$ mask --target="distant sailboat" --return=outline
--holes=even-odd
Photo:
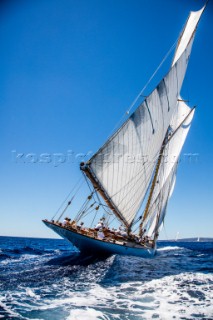
[[[179,233],[178,231],[176,235],[175,241],[178,241]]]
[[[154,255],[159,231],[165,217],[168,200],[172,193],[174,188],[179,157],[193,118],[195,109],[191,109],[181,97],[180,92],[186,71],[197,26],[205,7],[196,12],[191,12],[180,36],[170,70],[153,91],[138,107],[123,124],[87,162],[80,164],[80,168],[91,190],[91,194],[87,198],[73,221],[67,220],[63,223],[57,220],[42,220],[46,225],[58,234],[71,242],[81,251],[88,254],[122,254],[149,257]],[[101,209],[104,217],[95,229],[92,224]],[[86,215],[90,217],[90,227],[85,227],[79,224]],[[119,230],[115,230],[111,227],[116,220],[122,225]]]

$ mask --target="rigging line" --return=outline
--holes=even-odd
[[[173,44],[159,65],[146,84],[137,96],[130,106],[127,112],[128,115],[129,113],[134,106],[135,104],[138,100],[143,94],[143,93],[156,74],[159,70],[163,64],[170,54],[174,48],[178,40],[178,38]]]
[[[135,202],[133,202],[129,208],[129,209],[133,208],[133,210],[138,202],[139,204],[139,205],[133,217],[131,217],[131,218],[133,222],[136,216],[137,216],[143,205],[145,200],[150,188],[151,183],[151,179],[148,184],[146,190],[147,188],[147,190],[144,195],[141,201],[138,201],[141,199],[141,195],[140,194],[136,197],[138,198],[135,198]]]
[[[105,207],[110,208],[108,206],[102,203],[97,191],[95,191],[96,196],[99,202],[98,205],[99,203],[100,207],[101,205],[104,210],[108,215],[112,215],[114,213],[109,213],[105,208]]]
[[[92,226],[96,217],[98,213],[98,210],[95,210],[96,212],[92,221],[90,225],[90,228],[92,228]]]
[[[85,173],[83,171],[83,175],[85,179],[89,189],[90,189],[91,195],[93,197],[94,201],[96,201],[94,195],[94,193],[97,194],[97,192],[93,186],[93,191],[92,189],[87,178]]]
[[[93,211],[97,209],[94,208],[94,204],[96,204],[96,202],[95,202],[91,205],[89,206],[91,207],[89,207],[83,212],[82,213],[79,217],[78,221],[81,219],[85,218],[85,217]]]
[[[161,62],[156,69],[145,85],[139,93],[134,100],[130,105],[126,112],[125,112],[121,118],[114,127],[109,136],[107,137],[110,137],[113,133],[119,127],[120,123],[122,123],[125,118],[130,112],[139,99],[143,94],[147,87],[153,79],[159,70],[170,54],[172,52],[178,41],[179,37],[178,37],[169,50],[164,57]]]
[[[92,194],[88,196],[82,205],[77,214],[75,218],[75,220],[79,220],[79,216],[81,215],[84,210],[85,212],[85,208],[86,209],[88,205],[90,200],[91,200],[92,196]]]
[[[123,191],[123,197],[121,198],[119,204],[118,203],[119,207],[121,203],[125,200],[127,192],[131,185],[131,189],[132,189],[137,185],[140,180],[141,182],[141,186],[143,186],[144,182],[146,182],[150,179],[150,175],[153,170],[152,167],[152,163],[148,163],[146,167],[146,170],[149,170],[149,179],[147,179],[147,177],[143,178],[143,180],[141,176],[144,174],[144,167],[141,167],[141,169],[137,171],[135,175],[120,189],[117,193],[113,195],[113,197],[118,193]],[[124,192],[124,190],[125,190],[127,191]]]
[[[80,215],[83,210],[85,210],[85,208],[86,208],[88,204],[91,199],[91,195],[89,196],[88,196],[82,205],[78,212],[76,216],[76,218]]]
[[[71,204],[74,197],[74,195],[69,202],[68,202],[66,207],[65,208],[62,212],[57,221],[59,221],[62,217],[69,206]]]
[[[144,170],[145,168],[147,166],[144,166]],[[119,198],[119,202],[121,197],[121,196]],[[123,191],[124,191],[125,187],[124,187]],[[120,193],[121,194],[122,194],[122,192]],[[126,199],[126,194],[125,197]],[[133,169],[133,171],[134,171],[134,170]],[[146,170],[145,169],[145,171],[146,171]],[[123,192],[123,193],[124,193],[125,192]],[[124,197],[124,194],[123,195]]]
[[[145,161],[142,166],[138,169],[137,170],[137,172],[133,175],[135,176],[129,177],[127,176],[125,180],[124,181],[123,186],[121,186],[119,190],[111,196],[114,197],[123,191],[124,195],[125,198],[126,192],[127,191],[124,191],[127,188],[132,184],[133,184],[132,188],[136,185],[137,181],[141,179],[138,175],[143,173],[145,166],[145,164],[148,169],[151,165],[152,167],[152,163],[148,161]],[[137,166],[138,167],[140,166],[140,162],[139,161]],[[134,183],[135,179],[139,179],[137,180],[136,181],[134,186]],[[145,177],[144,181],[146,181],[148,179]],[[137,162],[136,160],[134,166],[135,164],[136,166]],[[120,205],[120,202],[119,203]]]
[[[111,216],[114,215],[108,211],[103,207],[101,208],[105,211],[104,215],[108,214],[106,215]]]
[[[108,225],[110,226],[114,221],[114,220],[118,218],[115,216],[114,217],[111,221],[110,221]]]
[[[100,205],[108,207],[107,205],[102,204],[102,203],[97,191],[95,189],[95,192],[97,199],[99,203],[99,205]]]
[[[52,218],[52,220],[54,219],[61,209],[64,204],[70,196],[80,182],[81,182],[82,178],[82,176],[71,190],[65,199],[59,207],[58,209]],[[83,183],[83,180],[82,182],[77,190],[74,195],[75,196],[79,190]]]
[[[131,211],[135,211],[134,208],[136,204],[137,204],[139,199],[141,199],[141,193],[138,194],[138,191],[136,197],[134,197],[134,201],[135,202],[131,201],[131,205],[128,205],[128,210],[132,209]],[[140,191],[142,184],[143,186],[143,179],[142,181],[141,178],[140,173],[138,173],[137,177],[137,181],[135,183],[132,187],[133,189],[135,184],[136,186],[136,183],[141,180],[140,187],[138,188]],[[119,205],[120,206],[122,202],[126,199],[126,193],[120,202]],[[141,208],[141,204],[143,201],[144,200],[140,201],[140,206]],[[144,170],[141,170],[141,174],[143,171]],[[134,217],[135,215],[135,213],[133,212]],[[133,219],[133,217],[129,217],[132,219]]]
[[[110,208],[105,204],[104,204],[101,202],[99,202],[98,205],[102,206],[104,208],[105,207]]]
[[[81,208],[77,214],[75,218],[76,221],[78,221],[82,215],[84,213],[89,209],[88,206],[90,199],[91,201],[91,196],[88,196],[84,203],[83,204]]]
[[[189,112],[184,119],[179,125],[172,133],[168,138],[166,142],[167,145],[170,141],[175,135],[187,119],[190,115],[195,109],[197,107],[193,107]]]
[[[97,190],[94,189],[94,192],[97,198],[97,202],[101,203],[101,200],[98,194]],[[106,206],[107,206],[107,205],[106,204]]]

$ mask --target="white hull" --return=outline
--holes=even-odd
[[[114,254],[129,255],[141,257],[146,258],[150,258],[154,256],[155,252],[155,248],[149,248],[144,246],[144,247],[132,244],[133,245],[125,244],[113,243],[88,236],[71,230],[55,224],[45,220],[43,220],[46,226],[50,228],[54,231],[59,235],[70,242],[80,250],[80,251],[90,255],[107,255]]]

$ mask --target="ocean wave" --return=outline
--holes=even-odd
[[[96,309],[91,308],[87,308],[85,309],[75,309],[71,311],[69,316],[65,319],[68,320],[77,320],[81,319],[96,320],[109,320],[111,319],[107,316],[103,314],[103,312],[95,310]]]
[[[3,260],[0,266],[0,299],[1,303],[0,316],[6,319],[62,319],[73,320],[78,319],[116,320],[157,319],[170,320],[173,315],[178,319],[213,319],[213,290],[212,255],[204,251],[211,249],[213,244],[204,245],[202,250],[202,244],[175,244],[161,243],[156,256],[152,259],[114,255],[104,259],[99,259],[78,254],[63,240],[42,241],[33,239],[24,241],[25,245],[20,246],[18,241],[14,242],[14,248],[2,248],[0,254],[8,255],[4,249],[9,249],[10,253],[17,249],[27,248],[26,253],[11,254],[12,258]],[[36,249],[41,250],[42,254],[33,254],[30,248],[34,245]]]
[[[160,252],[163,251],[168,251],[179,250],[183,250],[183,247],[175,246],[165,246],[167,247],[159,248],[156,250]]]
[[[40,290],[40,296],[36,293],[39,289],[23,291],[19,296],[17,293],[10,293],[13,303],[20,312],[24,307],[26,316],[31,313],[38,319],[56,318],[59,311],[61,315],[60,319],[74,320],[77,319],[101,319],[105,320],[112,319],[149,319],[156,318],[170,320],[171,315],[177,319],[183,318],[184,319],[210,319],[213,314],[213,276],[198,273],[194,274],[190,273],[185,273],[174,276],[168,276],[161,279],[157,279],[144,283],[140,283],[137,281],[124,283],[119,285],[104,286],[98,283],[94,284],[90,283],[90,287],[85,290],[74,290],[71,281],[59,283],[52,287],[46,287]],[[4,301],[5,311],[8,305]],[[57,297],[52,293],[57,292]],[[16,309],[13,314],[18,314]],[[28,300],[28,308],[26,305]]]

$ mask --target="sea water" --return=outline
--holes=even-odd
[[[75,320],[106,320],[116,319],[121,320],[130,319],[134,320],[151,319],[213,319],[213,242],[159,242],[156,256],[151,259],[115,255],[104,259],[82,256],[66,240],[0,237],[0,319],[36,319],[55,320],[60,319]]]

